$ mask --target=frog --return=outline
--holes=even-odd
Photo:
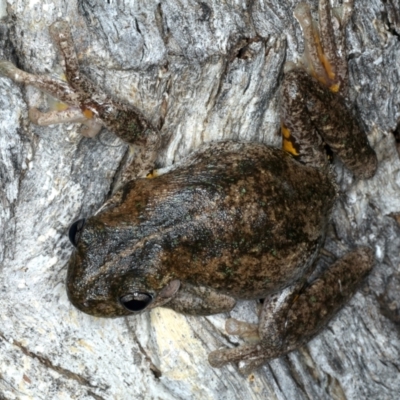
[[[22,71],[8,61],[0,61],[0,73],[19,83],[31,85],[68,105],[63,111],[42,112],[35,108],[29,110],[30,121],[41,126],[66,122],[82,123],[82,136],[95,137],[103,126],[136,149],[135,158],[121,177],[121,183],[109,199],[93,216],[75,221],[69,229],[69,237],[74,247],[68,266],[66,288],[69,300],[79,310],[92,316],[108,318],[134,316],[158,307],[166,307],[183,314],[201,316],[230,312],[240,300],[263,300],[258,324],[251,324],[231,318],[227,319],[225,329],[230,334],[252,339],[236,348],[215,349],[207,356],[211,366],[218,368],[233,363],[245,374],[300,347],[317,335],[352,297],[373,268],[375,258],[371,248],[363,246],[354,248],[312,279],[318,257],[323,246],[338,192],[328,147],[357,179],[370,179],[377,169],[377,157],[346,100],[348,81],[344,29],[352,13],[351,2],[345,2],[342,17],[334,16],[329,1],[319,0],[319,22],[313,21],[308,3],[299,3],[294,11],[305,37],[305,56],[297,64],[287,64],[280,90],[282,149],[259,143],[224,140],[205,144],[164,173],[153,172],[155,159],[161,148],[161,132],[138,108],[116,100],[98,88],[81,73],[69,24],[61,19],[53,23],[48,30],[65,63],[66,81]]]

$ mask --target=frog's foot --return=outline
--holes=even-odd
[[[82,125],[79,132],[82,136],[92,138],[96,136],[100,131],[103,125],[93,119],[87,119],[82,113],[80,109],[76,108],[68,108],[64,110],[55,110],[43,113],[36,108],[30,108],[28,115],[31,121],[35,124],[41,126],[46,126],[55,124],[68,123],[81,123]]]
[[[267,354],[261,342],[257,344],[244,345],[231,349],[224,349],[211,352],[208,356],[208,360],[211,366],[215,368],[220,368],[230,363],[236,363],[240,372],[244,375],[248,374],[262,365],[269,359],[274,358],[279,356],[279,354],[275,355],[271,353]]]
[[[212,366],[219,367],[232,362],[237,363],[241,372],[246,373],[260,366],[270,359],[276,358],[296,349],[308,341],[322,330],[325,325],[333,318],[340,309],[354,294],[364,279],[372,269],[374,261],[373,251],[368,248],[362,247],[349,253],[335,263],[322,274],[322,276],[296,294],[289,288],[285,295],[270,296],[276,300],[274,305],[264,303],[264,309],[261,317],[259,329],[261,340],[255,344],[241,346],[231,349],[218,350],[209,354],[209,361]],[[234,328],[233,331],[240,331],[241,328]],[[288,301],[282,302],[283,297]]]
[[[85,137],[92,138],[96,136],[101,130],[103,126],[102,124],[97,121],[93,119],[85,119],[87,120],[83,121],[79,131],[80,134]]]
[[[25,82],[27,78],[27,73],[19,69],[13,64],[10,62],[5,60],[1,60],[0,63],[0,75],[7,77],[13,80],[14,82],[21,83]]]
[[[249,343],[255,343],[260,341],[260,337],[258,331],[258,324],[253,324],[237,320],[238,319],[230,318],[226,320],[225,327],[226,332],[230,335],[235,335],[240,337]]]
[[[80,110],[76,108],[70,108],[61,111],[55,110],[43,113],[36,108],[31,108],[28,115],[30,119],[34,124],[42,126],[46,126],[54,124],[66,123],[71,122],[76,122],[83,123],[86,119],[82,114]]]
[[[333,92],[343,91],[347,84],[347,61],[345,57],[344,29],[351,15],[353,0],[349,0],[345,1],[342,7],[342,15],[338,17],[337,13],[332,13],[331,7],[328,0],[319,0],[319,19],[318,24],[312,19],[309,5],[303,2],[298,4],[294,12],[295,16],[298,20],[302,28],[305,41],[305,52],[303,56],[303,64],[310,74]]]

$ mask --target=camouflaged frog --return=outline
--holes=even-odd
[[[312,21],[309,7],[301,2],[294,13],[302,26],[306,41],[306,55],[301,64],[288,67],[281,88],[282,150],[255,143],[227,141],[206,144],[170,171],[153,179],[143,177],[151,168],[160,145],[159,132],[136,108],[115,101],[100,91],[80,72],[68,24],[62,20],[53,24],[49,30],[65,61],[67,82],[29,74],[4,61],[0,65],[0,72],[16,81],[35,86],[66,103],[69,107],[61,112],[40,113],[36,108],[29,111],[32,121],[41,125],[70,121],[83,123],[83,135],[93,136],[104,126],[126,141],[141,149],[125,177],[124,184],[94,216],[74,223],[70,229],[70,238],[76,248],[70,260],[66,287],[70,301],[83,312],[100,317],[130,316],[162,305],[184,314],[205,315],[230,311],[239,299],[264,299],[258,326],[229,319],[225,327],[229,334],[256,335],[258,342],[212,352],[209,357],[210,364],[217,367],[235,361],[245,373],[272,359],[291,351],[316,335],[355,292],[373,265],[373,254],[369,248],[357,248],[332,265],[315,282],[307,282],[324,239],[337,191],[325,147],[329,147],[358,179],[374,176],[377,165],[376,156],[342,97],[347,85],[347,66],[344,58],[343,30],[350,13],[345,3],[342,18],[334,17],[327,1],[320,0],[318,26]],[[334,40],[333,18],[341,30]]]

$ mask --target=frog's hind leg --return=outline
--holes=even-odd
[[[374,259],[372,251],[367,248],[359,248],[344,256],[330,267],[316,280],[309,285],[297,292],[289,288],[280,294],[271,296],[269,302],[265,302],[259,325],[259,334],[261,338],[258,343],[241,346],[233,349],[218,350],[209,354],[209,363],[215,367],[221,367],[227,363],[234,362],[238,363],[240,371],[245,374],[250,372],[270,359],[279,357],[297,348],[312,339],[336,314],[340,309],[353,296],[360,285],[373,267]],[[234,334],[231,328],[229,333]]]
[[[327,169],[329,164],[324,148],[324,144],[318,132],[318,127],[313,120],[313,114],[327,115],[323,111],[332,105],[323,106],[326,102],[323,97],[331,98],[327,92],[337,92],[340,86],[337,69],[339,59],[332,22],[331,9],[328,0],[319,0],[319,25],[312,19],[310,7],[307,3],[302,2],[298,4],[294,12],[302,28],[305,42],[305,51],[301,65],[287,69],[281,90],[281,113],[283,144],[283,149],[290,153],[303,163],[322,169]],[[322,96],[322,101],[314,102],[315,93],[320,88],[322,88],[318,101]]]
[[[301,24],[305,39],[306,55],[303,59],[303,65],[292,68],[286,73],[281,90],[281,109],[283,148],[304,163],[319,168],[327,168],[328,162],[323,146],[327,145],[358,178],[369,178],[373,176],[377,167],[377,161],[376,154],[370,146],[368,140],[351,111],[347,108],[345,100],[339,92],[343,92],[347,87],[347,64],[344,40],[344,27],[350,17],[352,9],[352,1],[345,1],[342,7],[342,17],[334,19],[328,0],[319,0],[319,22],[317,27],[312,19],[309,5],[305,3],[299,3],[295,10],[295,15]],[[336,20],[338,26],[334,27],[333,20]]]
[[[292,306],[294,301],[304,284],[304,282],[294,284],[275,294],[271,295],[264,299],[263,308],[258,325],[247,323],[230,318],[226,322],[225,329],[228,334],[239,336],[247,342],[251,341],[253,344],[246,344],[234,349],[222,350],[218,350],[210,353],[209,358],[210,364],[215,367],[221,367],[229,362],[234,362],[238,363],[240,369],[243,374],[250,372],[266,362],[266,360],[275,358],[284,354],[285,342],[285,333],[284,329],[288,314]]]

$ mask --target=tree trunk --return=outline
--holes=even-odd
[[[356,181],[339,163],[335,166],[341,193],[334,214],[320,268],[356,245],[367,245],[375,249],[377,264],[365,285],[321,334],[300,349],[270,362],[250,376],[241,376],[234,365],[217,370],[208,366],[207,354],[221,346],[233,346],[238,340],[223,333],[226,314],[209,317],[188,317],[160,308],[136,317],[109,320],[91,317],[74,309],[67,299],[65,288],[66,268],[72,249],[67,237],[68,227],[75,219],[93,214],[106,199],[127,147],[105,129],[97,139],[81,138],[76,124],[39,127],[30,123],[27,114],[28,106],[46,108],[46,96],[31,87],[24,88],[5,78],[0,78],[0,211],[1,314],[0,335],[0,398],[9,399],[308,399],[395,399],[400,393],[400,342],[399,338],[400,274],[400,165],[395,138],[400,141],[399,128],[400,5],[398,0],[356,0],[353,16],[346,30],[352,99],[379,159],[378,173],[369,181]],[[171,165],[204,142],[226,138],[257,141],[280,147],[278,102],[284,62],[298,59],[303,49],[301,30],[293,15],[294,1],[269,0],[237,1],[186,0],[108,1],[95,0],[38,2],[8,0],[0,26],[2,58],[10,60],[26,71],[37,73],[58,73],[60,63],[47,29],[56,18],[69,20],[83,72],[112,96],[141,108],[156,125],[162,125],[164,147],[158,158],[158,166]],[[254,322],[258,319],[256,302],[241,302],[229,315]]]

